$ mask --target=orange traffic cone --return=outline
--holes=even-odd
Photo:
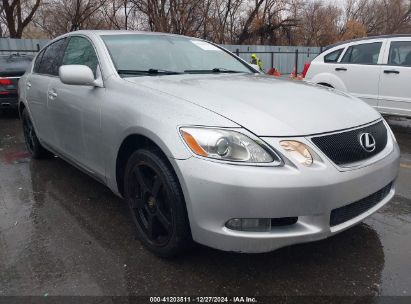
[[[270,68],[267,73],[269,75],[276,77],[280,77],[281,75],[281,73],[274,68]]]

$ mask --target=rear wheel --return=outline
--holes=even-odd
[[[22,113],[22,118],[23,132],[25,140],[26,148],[33,158],[37,159],[48,158],[52,157],[54,155],[47,150],[40,144],[29,115],[27,109],[24,109]]]
[[[168,163],[157,154],[151,151],[142,149],[144,150],[138,150],[132,154],[127,163],[124,181],[124,192],[134,222],[136,226],[137,235],[147,248],[157,255],[164,257],[174,256],[186,249],[191,242],[191,237],[186,210],[185,203],[181,189],[176,176]]]

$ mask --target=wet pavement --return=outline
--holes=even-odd
[[[0,114],[0,295],[147,295],[151,296],[172,295],[265,295],[291,296],[296,295],[411,295],[411,120],[401,119],[389,119],[402,151],[400,173],[397,186],[397,194],[391,203],[359,225],[327,240],[284,248],[271,253],[254,255],[228,253],[198,246],[188,255],[170,260],[163,260],[148,253],[134,236],[132,223],[125,204],[102,185],[58,158],[47,160],[31,160],[24,147],[20,122],[15,114]]]

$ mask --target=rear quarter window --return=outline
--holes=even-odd
[[[324,62],[327,63],[333,63],[337,62],[340,56],[344,49],[345,48],[341,48],[328,54],[324,56]]]

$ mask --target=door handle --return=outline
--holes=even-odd
[[[27,88],[31,88],[31,86],[32,86],[30,82],[27,82],[26,84]]]
[[[57,97],[57,93],[54,91],[49,91],[48,94],[51,99],[53,99]]]
[[[387,74],[400,74],[400,72],[396,70],[384,70],[384,73]]]
[[[335,68],[335,71],[347,71],[347,68]]]

